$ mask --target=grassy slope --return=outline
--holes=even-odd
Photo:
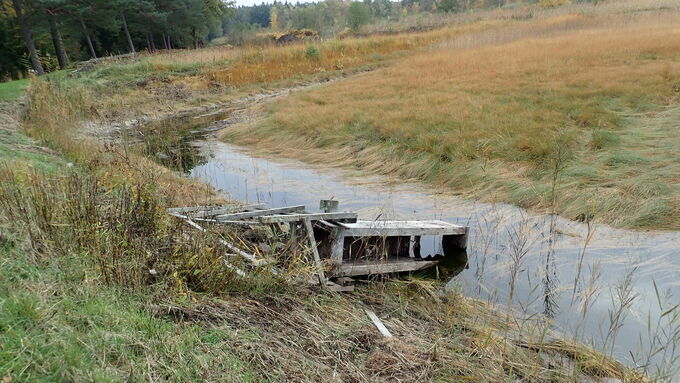
[[[0,248],[0,329],[2,344],[0,351],[0,377],[11,377],[15,382],[96,381],[150,380],[177,381],[198,381],[206,379],[229,381],[248,381],[252,373],[228,348],[220,347],[221,333],[192,323],[176,324],[163,318],[154,318],[143,308],[148,296],[123,291],[96,283],[77,257],[38,263],[16,244],[6,240]]]
[[[21,80],[17,80],[6,82],[0,82],[0,102],[14,101],[20,97],[30,82],[30,79],[23,79]]]
[[[488,200],[510,202],[527,208],[552,209],[551,189],[555,166],[560,167],[556,210],[573,219],[590,218],[593,214],[602,221],[623,227],[678,229],[680,209],[680,160],[677,149],[678,95],[680,91],[680,29],[666,17],[644,19],[628,24],[610,19],[599,20],[581,16],[564,16],[531,23],[529,29],[509,29],[506,33],[520,35],[517,41],[502,44],[503,35],[472,34],[467,41],[455,40],[372,73],[295,95],[272,106],[264,122],[225,132],[225,138],[312,160],[343,163],[442,185]],[[290,147],[306,149],[291,152]]]
[[[164,318],[153,318],[145,308],[153,292],[136,293],[102,285],[91,268],[84,264],[82,255],[74,254],[66,258],[41,257],[29,249],[19,233],[16,225],[3,220],[0,229],[0,377],[16,382],[99,381],[147,380],[198,381],[206,379],[241,382],[251,381],[252,371],[227,349],[219,346],[222,333],[196,324],[177,324]],[[65,172],[66,160],[22,133],[14,119],[15,107],[5,104],[0,111],[0,166],[38,171],[48,177]]]

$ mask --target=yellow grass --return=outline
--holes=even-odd
[[[519,28],[477,34],[443,43],[435,50],[423,52],[383,69],[300,94],[273,105],[268,118],[259,124],[225,132],[227,138],[284,152],[289,148],[316,149],[293,153],[309,160],[343,162],[386,173],[425,180],[478,196],[535,208],[557,209],[572,219],[587,219],[594,213],[607,222],[621,226],[649,228],[678,228],[680,209],[680,154],[669,142],[680,144],[679,132],[654,120],[657,116],[677,122],[680,115],[677,99],[680,91],[680,27],[673,21],[677,13],[660,15],[596,18],[570,15],[536,21]],[[561,187],[554,205],[551,190],[555,160],[559,163]]]
[[[255,83],[266,83],[275,82],[307,74],[341,70],[381,61],[396,53],[402,53],[462,34],[501,26],[508,22],[491,21],[466,25],[450,27],[420,34],[408,34],[397,36],[376,36],[364,39],[352,39],[336,40],[318,44],[254,47],[243,49],[233,63],[223,68],[210,68],[205,71],[210,80],[218,83],[239,86]],[[307,50],[312,45],[318,52],[318,57],[307,54]]]

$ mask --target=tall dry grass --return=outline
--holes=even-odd
[[[550,160],[557,135],[565,136],[571,159],[563,170],[564,176],[557,203],[560,213],[580,220],[594,204],[602,220],[625,227],[677,228],[678,197],[678,162],[670,147],[651,155],[651,147],[660,143],[660,136],[677,143],[677,132],[656,126],[652,134],[650,118],[678,109],[677,99],[680,88],[680,30],[674,22],[675,13],[593,19],[571,15],[535,21],[521,26],[512,38],[505,37],[514,29],[499,31],[495,39],[486,33],[449,42],[380,70],[294,96],[270,108],[271,116],[257,125],[224,132],[226,137],[279,152],[292,148],[305,149],[286,153],[311,160],[349,163],[382,172],[429,181],[463,190],[475,196],[489,196],[525,207],[549,209],[552,205]]]
[[[285,46],[250,47],[242,49],[231,65],[227,65],[223,68],[212,68],[206,71],[209,79],[218,83],[239,86],[255,83],[271,83],[312,73],[329,72],[359,67],[366,64],[379,62],[399,54],[459,35],[500,26],[502,22],[491,21],[465,25],[448,27],[424,33],[393,36],[374,36],[362,39],[356,38],[336,40],[315,44],[300,44]],[[310,45],[314,47],[316,54],[309,54]],[[195,56],[200,58],[202,54]]]

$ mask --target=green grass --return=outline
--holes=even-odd
[[[253,374],[248,365],[239,359],[226,344],[239,334],[189,322],[179,324],[166,318],[158,318],[151,315],[147,307],[155,293],[153,288],[135,291],[104,285],[90,263],[86,254],[70,254],[63,257],[53,257],[53,251],[42,255],[31,251],[15,232],[20,231],[21,223],[3,220],[0,229],[0,379],[9,379],[13,382],[109,382],[154,380],[179,382],[202,381],[251,382]],[[1,114],[3,125],[0,134],[0,163],[8,163],[10,167],[31,168],[47,176],[62,173],[67,160],[41,146],[12,125],[9,111]]]
[[[65,259],[37,263],[10,240],[5,239],[0,251],[0,378],[9,377],[14,382],[101,382],[155,380],[180,382],[209,380],[214,381],[243,382],[251,381],[252,371],[224,345],[235,334],[193,323],[178,323],[153,317],[145,308],[150,295],[126,292],[99,284],[81,264],[82,258],[75,256]]]
[[[14,101],[20,98],[23,93],[30,83],[30,79],[24,79],[20,80],[16,80],[5,82],[0,82],[0,102]]]
[[[54,153],[43,147],[37,145],[36,141],[17,130],[4,129],[0,126],[0,163],[6,162],[14,164],[27,165],[40,170],[52,172],[65,165],[66,161],[59,157]]]

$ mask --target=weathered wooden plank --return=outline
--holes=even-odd
[[[314,259],[315,264],[319,278],[319,281],[322,286],[326,287],[326,280],[322,263],[318,252],[317,245],[314,235],[313,231],[313,227],[309,218],[306,218],[303,220]]]
[[[342,263],[343,259],[344,250],[345,234],[345,229],[341,228],[337,228],[333,230],[333,241],[331,245],[331,259],[333,260],[334,264],[338,265]]]
[[[218,221],[231,220],[238,220],[263,216],[270,215],[275,215],[279,214],[288,213],[304,212],[306,206],[302,205],[298,205],[296,206],[292,206],[277,208],[266,209],[235,213],[227,214],[222,214],[215,217]]]
[[[233,265],[227,260],[229,259],[224,258],[223,261],[226,267],[234,271],[238,275],[244,277],[246,277],[246,273],[244,271]],[[201,232],[205,232],[208,230],[206,229],[187,218],[178,214],[171,214],[173,215],[184,220],[191,226],[201,231]],[[232,254],[228,254],[227,256],[228,256]]]
[[[383,323],[377,316],[374,312],[368,309],[365,309],[366,314],[376,327],[383,336],[387,338],[391,338],[393,336]]]
[[[222,207],[214,209],[209,209],[198,212],[192,216],[200,218],[210,216],[217,216],[228,213],[247,212],[266,208],[266,206],[263,202],[259,204],[254,204],[238,206],[232,206]]]
[[[171,214],[183,214],[196,213],[191,215],[200,218],[207,216],[249,210],[261,208],[265,208],[266,204],[252,204],[250,205],[218,205],[186,207],[168,208],[167,212]]]
[[[335,224],[324,220],[319,220],[318,223],[322,224],[328,228],[336,228],[339,227]]]
[[[330,291],[339,292],[351,292],[355,290],[355,286],[353,285],[349,285],[345,286],[341,285],[328,281],[326,286]]]
[[[262,224],[258,221],[244,221],[240,220],[230,221],[220,221],[213,219],[197,218],[193,218],[194,221],[199,222],[203,222],[224,224],[245,225],[260,225]]]
[[[291,240],[291,242],[295,247],[297,244],[297,240],[298,242],[297,235],[298,237],[297,228],[297,223],[295,222],[290,222],[288,223],[289,227],[289,231]]]
[[[320,202],[319,209],[324,212],[326,213],[335,212],[338,210],[339,205],[339,201],[335,200],[320,200]]]
[[[242,277],[246,277],[247,275],[244,271],[236,267],[230,263],[227,259],[223,259],[223,262],[227,268],[231,269],[233,271],[238,275]]]
[[[354,237],[375,236],[413,236],[436,235],[463,235],[467,233],[467,227],[456,225],[441,221],[358,221],[354,223],[344,223],[340,224],[346,229],[345,235]]]
[[[409,260],[407,261],[401,260],[395,261],[377,262],[373,263],[369,262],[363,263],[344,263],[333,268],[330,274],[335,277],[338,276],[347,276],[370,275],[377,274],[394,273],[421,270],[435,265],[439,263],[438,261],[417,261]]]
[[[265,216],[259,218],[260,222],[265,223],[279,223],[299,221],[307,219],[314,221],[323,220],[327,220],[336,221],[340,220],[351,221],[356,221],[357,217],[357,213],[351,212],[339,212],[337,213],[316,213],[300,214],[278,215]]]

